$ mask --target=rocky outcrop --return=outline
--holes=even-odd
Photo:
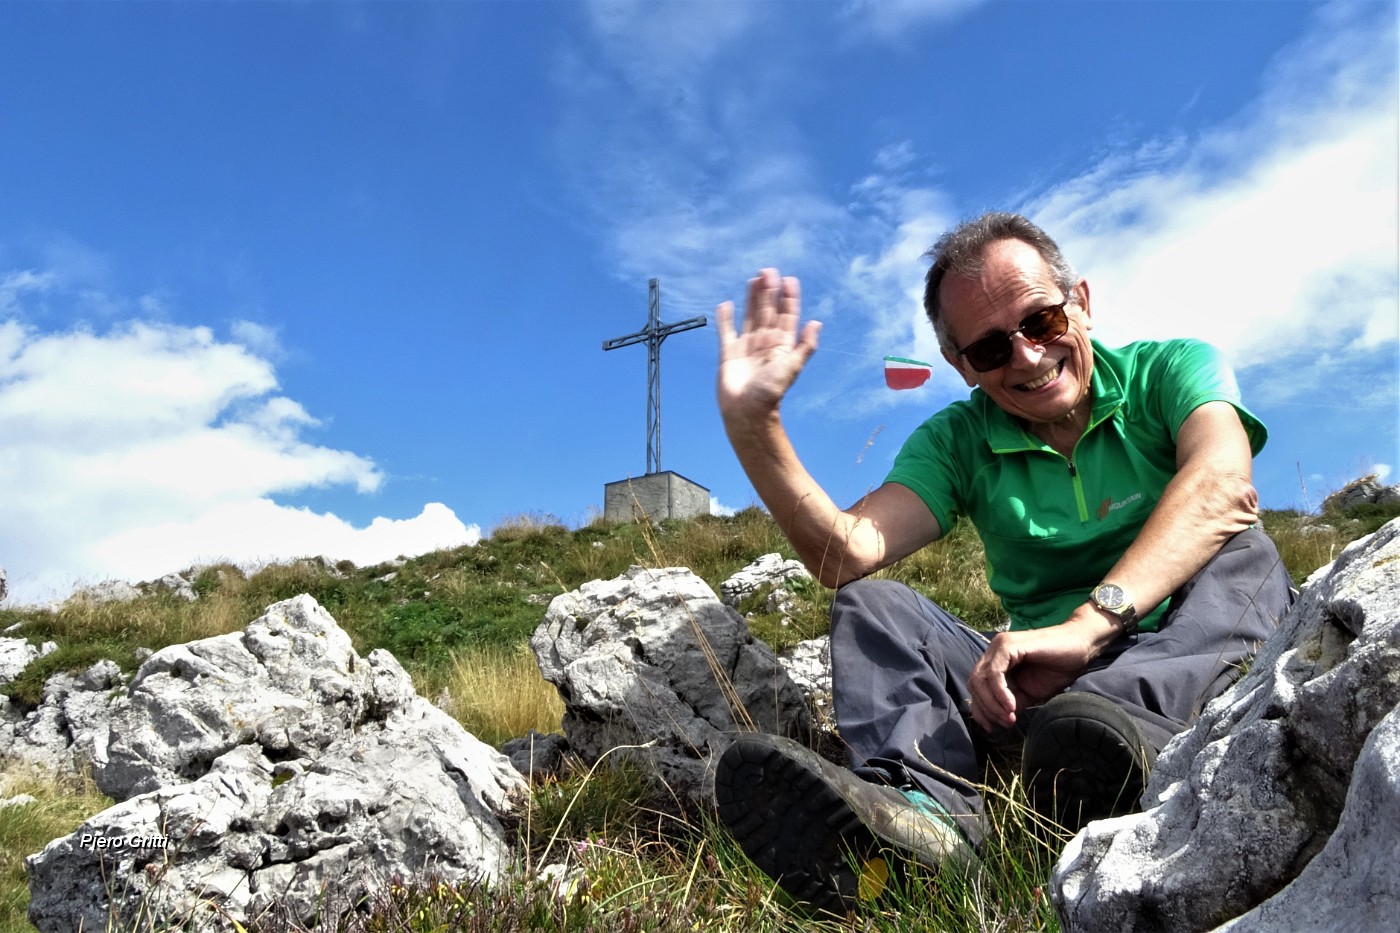
[[[199,597],[193,585],[192,580],[178,573],[169,573],[147,587],[152,591],[166,591],[176,598],[189,602],[197,601]]]
[[[1322,508],[1324,514],[1340,512],[1359,506],[1368,505],[1388,505],[1400,501],[1400,485],[1383,485],[1377,475],[1373,474],[1352,481],[1325,499]]]
[[[1400,642],[1400,523],[1399,519],[1348,547],[1334,563],[1315,574],[1278,630],[1237,685],[1208,705],[1197,724],[1162,751],[1144,796],[1147,812],[1090,824],[1064,851],[1050,889],[1066,930],[1166,931],[1373,930],[1393,928],[1400,906],[1400,877],[1393,872],[1400,848]]]
[[[830,659],[830,636],[824,635],[818,638],[804,641],[778,652],[779,661],[801,692],[818,722],[834,724]]]
[[[506,758],[466,733],[454,720],[415,693],[411,680],[391,655],[379,649],[361,659],[334,620],[309,596],[277,603],[243,632],[164,649],[145,661],[111,711],[111,723],[87,750],[98,785],[121,802],[28,859],[31,893],[30,920],[41,930],[105,929],[114,918],[122,929],[188,923],[195,929],[229,929],[233,920],[244,924],[277,904],[279,912],[310,923],[332,886],[342,901],[374,891],[394,877],[495,878],[510,860],[499,819],[525,787]]]
[[[0,683],[8,683],[18,676],[31,661],[48,654],[57,648],[56,643],[51,641],[37,647],[25,639],[19,638],[0,638]],[[17,624],[14,629],[21,628]]]
[[[142,594],[140,589],[125,581],[112,579],[77,588],[69,598],[77,601],[91,603],[129,602],[139,598]]]
[[[789,584],[813,580],[812,575],[803,564],[795,560],[785,560],[779,553],[770,553],[760,557],[721,583],[721,596],[725,605],[736,608],[747,598],[765,588],[769,589],[770,602],[765,607],[766,611],[788,611],[781,603]]]
[[[72,773],[87,768],[97,748],[105,746],[112,708],[119,701],[125,681],[117,663],[104,659],[78,674],[62,672],[53,675],[46,681],[39,706],[29,711],[10,697],[0,696],[0,760],[10,765],[23,764],[42,771]],[[54,649],[53,643],[47,643],[39,650],[31,646],[10,655],[16,660],[41,657]],[[15,670],[3,679],[10,680],[20,671]]]
[[[635,567],[612,581],[594,581],[554,599],[531,641],[544,677],[556,685],[565,704],[563,724],[571,752],[589,763],[611,753],[640,760],[683,798],[709,802],[709,761],[727,748],[736,729],[804,736],[811,728],[810,715],[800,693],[767,646],[751,637],[746,622],[693,573],[685,568],[646,569]]]

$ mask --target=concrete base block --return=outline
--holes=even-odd
[[[682,519],[711,514],[709,490],[674,472],[664,471],[605,484],[604,518],[613,522],[626,522],[645,517],[653,521],[661,521],[669,518]]]

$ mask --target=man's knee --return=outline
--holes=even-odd
[[[1292,602],[1292,590],[1290,577],[1274,542],[1262,529],[1255,527],[1238,533],[1224,545],[1203,572],[1249,594],[1250,602],[1261,616],[1275,623]]]
[[[856,625],[882,625],[907,611],[913,600],[913,593],[905,584],[890,580],[863,578],[846,583],[838,589],[833,599],[831,610],[831,627],[834,636],[838,629]]]

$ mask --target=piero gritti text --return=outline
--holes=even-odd
[[[163,835],[138,835],[108,836],[90,833],[84,833],[79,836],[78,848],[97,851],[126,849],[137,850],[164,850],[168,848],[168,838]]]

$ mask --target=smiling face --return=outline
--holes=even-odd
[[[1088,284],[1082,280],[1065,296],[1049,267],[1034,247],[1020,240],[995,241],[984,250],[982,272],[970,278],[949,276],[942,282],[939,294],[944,325],[954,346],[961,348],[985,336],[1013,331],[1027,315],[1067,299],[1068,332],[1042,348],[1017,335],[1012,338],[1012,356],[1005,365],[987,372],[977,372],[963,359],[946,350],[943,356],[956,368],[970,387],[980,386],[1001,409],[1031,425],[1083,429],[1088,420],[1093,357],[1088,332],[1091,327]]]

